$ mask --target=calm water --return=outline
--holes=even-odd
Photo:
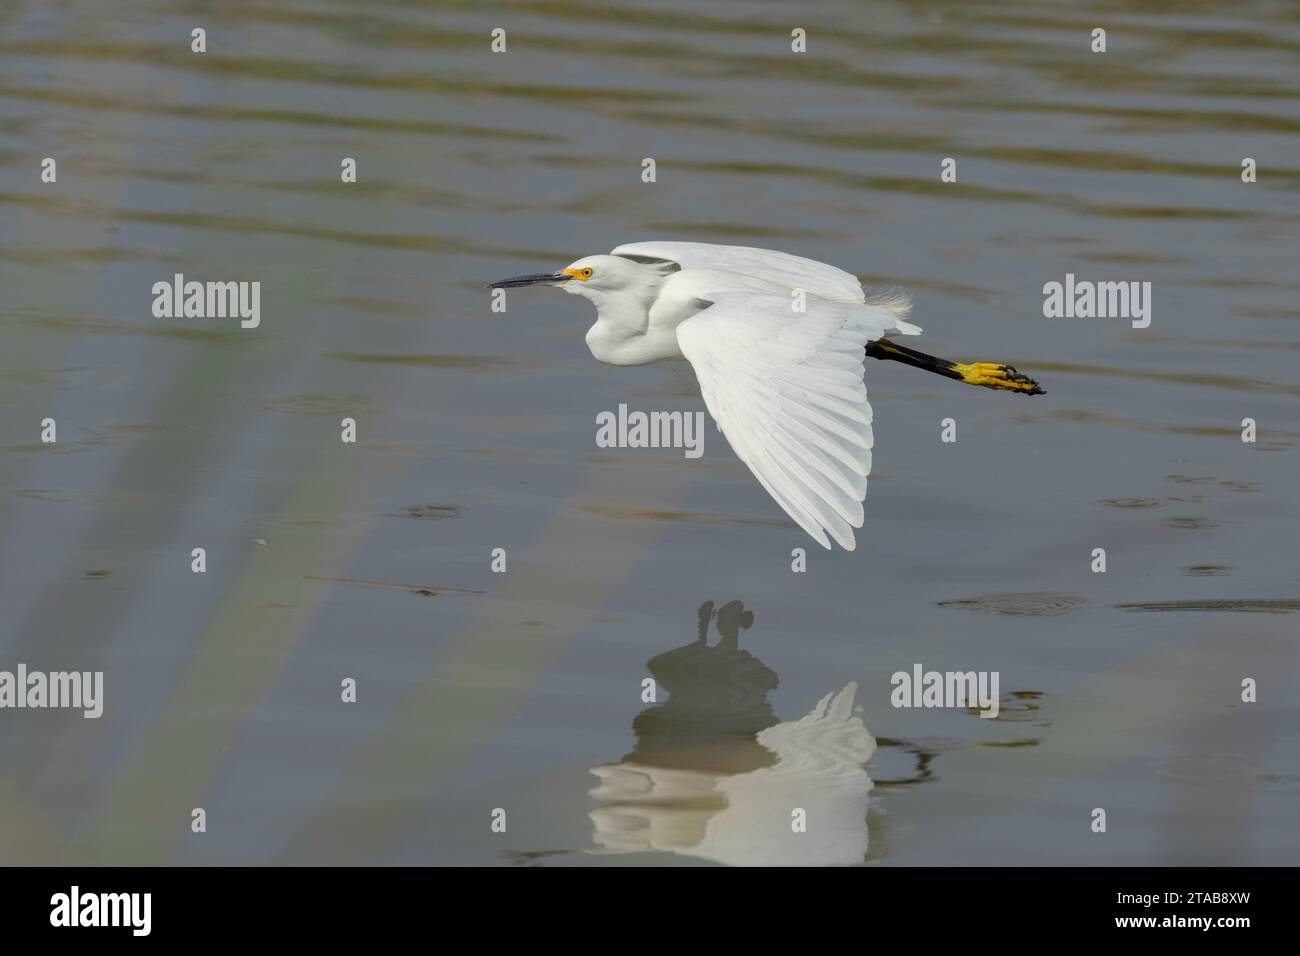
[[[1300,615],[1296,551],[1300,329],[1300,10],[1291,3],[1010,3],[542,2],[192,3],[129,3],[0,2],[0,668],[104,670],[105,713],[0,710],[0,857],[4,862],[625,864],[638,863],[1295,863],[1300,855]],[[597,450],[594,415],[618,407],[699,410],[688,379],[672,367],[604,368],[586,353],[587,304],[543,289],[512,292],[508,314],[492,314],[484,283],[650,237],[774,246],[912,290],[927,352],[1012,362],[1045,384],[1043,399],[985,392],[889,363],[867,369],[877,427],[875,465],[858,552],[822,552],[788,521],[709,426],[700,460],[670,450]],[[1000,671],[1002,715],[890,707],[890,674],[914,666]],[[1153,324],[1043,318],[1041,288],[1066,276],[1153,283]],[[151,316],[153,282],[187,278],[261,281],[261,324]],[[808,834],[789,833],[790,806],[809,812]],[[793,547],[809,547],[809,572],[790,573]],[[958,183],[938,182],[944,156],[958,158]],[[788,51],[793,26],[808,30],[808,54]],[[208,53],[189,52],[193,26],[208,28]],[[1108,54],[1088,51],[1094,26],[1108,29]],[[338,181],[343,156],[357,158],[359,182]],[[508,53],[487,50],[495,26],[508,29]],[[358,421],[358,443],[339,442],[341,418]],[[1259,702],[1239,702],[1244,677],[1259,680]],[[57,158],[57,184],[40,182],[43,157]],[[1088,831],[1097,806],[1108,810],[1108,834]],[[1239,180],[1245,156],[1259,161],[1258,183]],[[640,182],[642,158],[657,159],[658,182]],[[957,443],[938,441],[945,417],[957,419]],[[492,549],[506,549],[508,573],[490,572]],[[207,549],[207,573],[190,572],[193,548]],[[57,420],[57,445],[39,440],[44,418]],[[1090,572],[1095,547],[1107,549],[1108,573]],[[1258,442],[1238,440],[1245,417],[1258,422]],[[193,808],[207,811],[207,833],[190,833]],[[493,809],[507,811],[507,833],[490,832]]]

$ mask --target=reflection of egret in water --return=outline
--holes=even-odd
[[[740,629],[752,626],[753,616],[738,600],[725,605],[715,613],[719,642],[709,647],[708,633],[713,614],[712,601],[700,607],[698,636],[694,642],[659,655],[646,663],[659,691],[669,693],[669,700],[644,709],[632,722],[637,744],[620,763],[734,774],[771,764],[775,756],[757,742],[756,735],[779,720],[766,697],[778,684],[778,675],[738,645]]]
[[[591,793],[605,804],[591,812],[595,841],[604,852],[671,851],[730,864],[843,864],[863,861],[868,851],[868,799],[873,784],[864,767],[876,743],[854,711],[855,683],[822,697],[805,717],[780,723],[766,697],[779,683],[775,673],[738,645],[739,631],[752,625],[753,615],[735,601],[716,611],[718,644],[708,646],[708,626],[713,615],[711,602],[701,607],[699,637],[692,643],[649,660],[649,672],[670,698],[645,710],[635,719],[636,747],[618,762],[592,769],[601,782]],[[797,808],[806,813],[806,832],[794,832],[792,812]]]

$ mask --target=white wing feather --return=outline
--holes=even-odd
[[[711,295],[714,304],[683,322],[677,329],[679,347],[696,372],[706,405],[738,456],[783,509],[823,547],[830,548],[827,533],[847,551],[855,548],[853,529],[861,527],[873,443],[872,414],[863,380],[864,345],[907,326],[889,308],[809,297],[804,313],[794,312],[789,295],[740,292]],[[619,249],[689,245],[641,243]]]
[[[777,251],[747,247],[688,242],[668,242],[651,241],[624,244],[614,249],[612,255],[645,257],[676,262],[684,269],[706,269],[727,271],[781,285],[789,289],[802,288],[810,295],[838,301],[861,303],[866,301],[861,285],[856,277],[831,265]]]

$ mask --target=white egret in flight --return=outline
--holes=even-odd
[[[1044,393],[1036,382],[1003,363],[956,363],[893,344],[889,336],[921,334],[921,328],[907,321],[911,298],[899,292],[867,296],[855,276],[827,264],[771,250],[688,242],[639,242],[619,246],[609,255],[584,256],[558,272],[522,276],[491,283],[491,289],[550,284],[591,300],[599,313],[585,340],[596,360],[621,367],[685,357],[695,370],[705,404],[735,452],[786,513],[826,549],[829,536],[848,551],[855,547],[853,529],[861,527],[873,443],[872,416],[863,379],[865,356],[902,363],[974,385],[1032,395]]]

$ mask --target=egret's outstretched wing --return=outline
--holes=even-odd
[[[677,329],[678,345],[695,370],[706,405],[736,453],[783,509],[824,547],[830,548],[827,533],[848,551],[856,547],[852,529],[861,527],[872,445],[871,412],[863,379],[864,345],[898,328],[896,318],[887,309],[809,298],[804,312],[795,312],[788,296],[754,293],[725,293],[714,296],[712,305],[683,322]]]
[[[776,251],[747,247],[688,242],[666,242],[650,241],[624,244],[614,249],[611,255],[676,262],[682,269],[707,269],[728,271],[782,285],[789,289],[802,288],[809,295],[840,301],[862,303],[865,299],[861,285],[855,276],[828,264]]]

